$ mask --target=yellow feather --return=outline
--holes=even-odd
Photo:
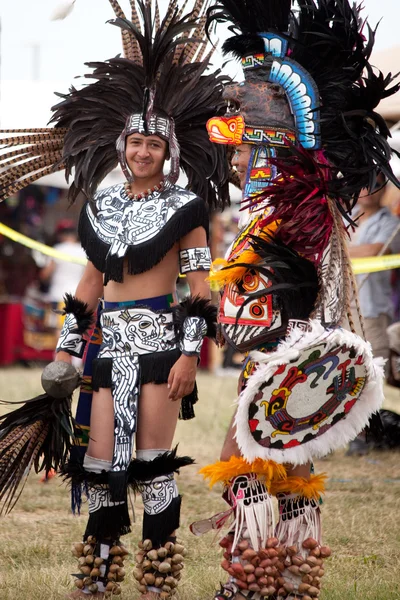
[[[318,475],[311,475],[309,479],[293,476],[289,476],[283,481],[274,481],[271,486],[271,494],[275,495],[279,493],[296,494],[303,497],[319,499],[320,495],[325,492],[325,483],[327,476],[326,474],[320,474]]]
[[[260,476],[269,486],[272,481],[286,478],[286,470],[284,466],[273,461],[259,459],[255,459],[252,463],[247,462],[244,458],[240,457],[232,456],[229,461],[220,461],[202,468],[199,472],[206,479],[210,479],[210,489],[218,482],[223,482],[226,486],[232,478],[242,474],[254,473]]]

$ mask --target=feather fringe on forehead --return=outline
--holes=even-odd
[[[173,120],[180,151],[180,165],[188,177],[188,187],[206,200],[210,206],[222,206],[228,202],[228,166],[225,149],[214,145],[209,141],[205,126],[207,120],[217,112],[223,112],[222,90],[227,79],[218,72],[206,73],[212,53],[207,48],[204,31],[207,0],[193,0],[191,12],[184,13],[186,4],[179,10],[177,0],[170,0],[164,17],[160,17],[159,2],[152,3],[139,0],[130,0],[131,13],[128,19],[117,0],[109,0],[116,17],[111,23],[121,29],[124,57],[116,57],[104,62],[87,63],[92,72],[84,77],[91,82],[80,89],[72,87],[68,94],[57,94],[62,101],[53,108],[52,128],[36,130],[11,130],[1,133],[0,144],[6,152],[0,156],[0,198],[4,198],[18,191],[47,173],[65,169],[67,179],[74,172],[69,194],[72,202],[82,190],[87,197],[93,195],[101,181],[117,164],[116,142],[124,128],[127,118],[134,113],[146,114],[149,100],[153,102],[152,110]],[[12,154],[7,150],[14,145],[22,147]]]

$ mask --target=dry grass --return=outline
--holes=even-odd
[[[358,458],[349,458],[339,452],[316,464],[316,472],[325,471],[329,477],[323,512],[325,539],[335,553],[328,563],[322,600],[400,600],[400,474],[398,453],[378,453]],[[86,517],[77,518],[70,515],[68,494],[57,479],[41,485],[38,476],[31,475],[16,510],[1,521],[0,568],[0,600],[61,600],[71,585],[70,573],[74,572],[74,561],[70,555],[70,542],[80,540]],[[183,470],[178,482],[184,497],[181,536],[190,548],[179,600],[211,600],[217,584],[224,576],[218,567],[219,553],[212,534],[197,539],[188,532],[188,524],[193,520],[213,514],[224,507],[218,491],[209,492],[197,473],[197,465]],[[180,452],[193,455],[200,466],[216,459],[232,412],[231,403],[235,396],[235,379],[201,375],[199,379],[200,397],[196,421],[179,424],[176,439],[180,441]],[[11,369],[0,371],[0,397],[15,401],[40,392],[39,370]],[[141,508],[138,502],[134,533],[124,539],[132,551],[140,534]],[[130,576],[124,587],[122,599],[138,598]]]

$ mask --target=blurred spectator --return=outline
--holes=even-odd
[[[384,183],[384,176],[380,175],[378,179],[377,188],[373,193],[362,193],[358,201],[358,226],[352,238],[349,250],[351,258],[371,257],[379,255],[384,249],[384,254],[400,253],[400,235],[395,235],[387,248],[385,246],[400,224],[400,220],[391,214],[390,210],[381,204],[385,190]],[[375,356],[389,358],[389,340],[386,330],[393,320],[394,308],[392,299],[391,272],[387,270],[357,276],[360,305],[365,324],[366,338],[371,344]]]
[[[400,220],[390,212],[389,208],[385,207],[382,202],[385,191],[385,180],[382,174],[378,177],[377,189],[368,195],[367,191],[361,194],[357,204],[358,214],[352,217],[359,216],[357,220],[358,226],[352,238],[349,250],[351,258],[371,257],[384,254],[400,253],[400,235],[395,233],[400,224]],[[393,320],[394,314],[391,279],[391,271],[387,270],[357,276],[358,290],[361,312],[364,319],[366,339],[371,343],[374,356],[389,359],[389,338],[387,330]],[[358,437],[349,444],[347,455],[362,455],[367,453],[373,444],[366,441],[364,431]],[[389,360],[386,364],[386,373],[389,374]]]
[[[61,302],[63,297],[67,293],[74,294],[77,286],[83,274],[84,266],[57,259],[51,259],[41,271],[39,276],[42,286],[46,288],[47,298],[50,302]],[[77,236],[75,223],[71,220],[65,219],[60,221],[57,225],[55,233],[57,239],[54,249],[68,255],[81,258],[86,258],[85,253],[80,244]]]

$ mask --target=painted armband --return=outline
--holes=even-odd
[[[89,310],[88,305],[70,294],[66,294],[64,298],[65,304],[62,312],[65,316],[64,322],[56,348],[56,352],[62,351],[66,352],[75,357],[82,358],[86,342],[83,338],[84,333],[88,331],[93,321],[93,312]]]
[[[198,271],[209,271],[211,267],[211,255],[209,247],[198,247],[196,248],[190,248],[181,250],[179,254],[180,266],[180,271],[182,275],[183,275],[189,272]]]
[[[212,305],[210,300],[197,296],[193,298],[189,297],[177,307],[175,324],[178,338],[179,346],[181,353],[187,356],[199,356],[201,349],[204,337],[216,338],[217,308]]]

